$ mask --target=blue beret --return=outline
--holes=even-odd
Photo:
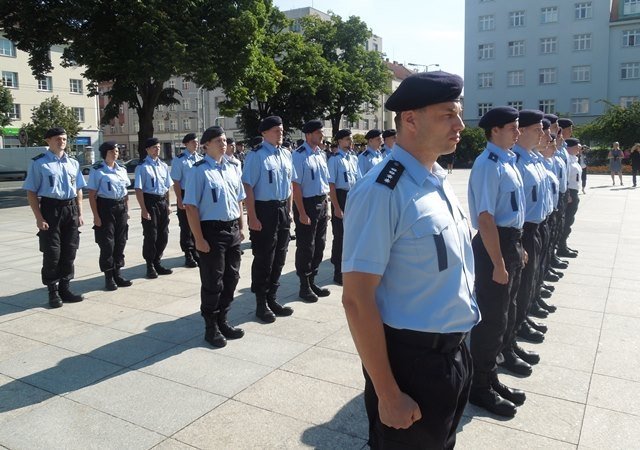
[[[108,151],[112,150],[117,148],[117,145],[115,141],[104,141],[99,147],[99,152],[101,156],[104,160]]]
[[[560,128],[568,128],[574,125],[571,119],[563,118],[562,119],[558,119],[557,123]]]
[[[150,147],[154,146],[159,143],[159,140],[157,138],[153,137],[149,138],[145,141],[145,149]]]
[[[304,134],[312,133],[318,130],[323,128],[324,125],[322,121],[318,120],[310,120],[304,124],[301,130]]]
[[[185,144],[193,140],[196,140],[196,134],[194,133],[189,133],[185,135],[182,141],[183,144]]]
[[[398,112],[417,109],[434,104],[458,100],[460,96],[463,86],[463,81],[460,76],[441,71],[433,72],[422,72],[411,75],[402,81],[398,88],[391,95],[386,101],[385,106],[387,110]]]
[[[565,142],[567,145],[567,147],[573,147],[578,145],[579,144],[579,140],[574,138],[569,138],[565,140]]]
[[[378,137],[382,135],[382,131],[378,129],[372,129],[367,132],[365,136],[365,139],[372,139]]]
[[[537,110],[520,110],[519,113],[519,127],[528,127],[528,126],[541,123],[544,117],[544,112]]]
[[[558,117],[556,115],[552,114],[545,114],[544,117],[545,119],[549,120],[551,124],[554,124],[558,121]]]
[[[281,117],[277,116],[271,116],[264,118],[260,123],[257,131],[261,133],[268,130],[272,128],[283,124]]]
[[[385,130],[382,134],[382,137],[386,139],[388,137],[396,136],[397,135],[397,131],[394,129],[387,129],[389,130]]]
[[[55,127],[48,130],[47,130],[44,137],[46,139],[57,136],[61,135],[65,135],[67,134],[65,129],[61,127]]]
[[[546,130],[550,128],[551,124],[550,120],[546,119],[548,118],[543,118],[542,121],[543,130]]]
[[[488,130],[492,129],[494,127],[501,127],[518,119],[519,113],[517,109],[507,106],[502,106],[491,109],[483,115],[478,124],[479,127]]]
[[[219,126],[214,126],[207,128],[204,132],[200,140],[200,144],[203,144],[224,134],[225,132],[223,128]]]
[[[340,129],[336,134],[335,138],[337,139],[335,140],[339,140],[352,135],[352,131],[349,129]]]

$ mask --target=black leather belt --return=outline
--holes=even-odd
[[[166,201],[166,196],[162,195],[151,194],[149,193],[144,193],[144,198],[157,202]]]
[[[500,237],[517,240],[517,239],[521,239],[523,230],[521,229],[516,228],[512,227],[497,227],[498,232]]]
[[[384,324],[385,335],[388,340],[408,345],[409,346],[419,347],[441,353],[450,353],[456,350],[466,338],[467,333],[435,333],[404,329],[399,329],[393,328]]]
[[[327,199],[326,193],[321,195],[308,197],[304,197],[303,200],[306,201],[311,201],[317,203],[319,203]]]
[[[97,197],[98,202],[103,203],[110,205],[120,205],[125,203],[125,199],[124,198],[120,199],[113,199],[101,197]]]
[[[260,201],[256,200],[255,203],[259,203],[269,205],[280,206],[284,206],[287,204],[287,200],[278,200]]]
[[[72,206],[76,205],[76,200],[75,198],[69,199],[58,199],[47,197],[41,197],[41,199],[40,203],[43,204],[54,206]]]

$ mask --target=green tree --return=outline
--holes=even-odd
[[[464,129],[461,133],[460,140],[456,149],[456,159],[459,165],[465,166],[468,165],[470,166],[478,155],[482,152],[486,144],[485,134],[483,129],[476,127]]]
[[[81,130],[80,123],[76,115],[71,108],[64,105],[56,95],[47,99],[38,106],[32,109],[31,122],[24,127],[27,132],[30,142],[39,145],[45,145],[44,136],[47,130],[53,127],[63,127],[67,132],[68,141],[71,142],[78,135]]]
[[[2,128],[11,124],[12,120],[10,117],[13,107],[13,99],[10,90],[7,88],[0,81],[0,135],[2,135]]]
[[[106,94],[110,99],[103,116],[105,124],[118,115],[119,106],[126,102],[137,111],[140,127],[138,137],[140,153],[144,151],[142,143],[154,133],[153,122],[156,106],[177,103],[178,90],[164,86],[171,76],[182,76],[208,89],[220,87],[239,96],[246,90],[245,81],[256,77],[268,80],[275,67],[274,62],[260,52],[268,13],[273,8],[270,0],[238,0],[231,2],[224,0],[100,0],[81,2],[74,0],[0,0],[0,27],[19,49],[29,53],[29,62],[35,76],[41,76],[51,71],[52,67],[49,50],[52,45],[64,45],[63,61],[65,65],[77,64],[86,68],[83,76],[93,81],[89,87],[89,95],[97,95],[98,82],[112,82],[112,86]]]
[[[636,143],[640,141],[640,128],[638,125],[640,122],[640,102],[637,101],[626,107],[619,106],[609,103],[609,109],[602,115],[590,123],[577,127],[574,131],[575,135],[582,141],[588,142],[592,144],[602,144],[608,147],[614,142],[618,141],[622,149],[628,149]]]

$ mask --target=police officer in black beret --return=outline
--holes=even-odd
[[[397,131],[394,129],[388,129],[383,131],[382,135],[383,141],[383,145],[381,149],[382,156],[387,156],[392,149],[396,141]]]
[[[361,176],[363,176],[377,164],[381,162],[384,158],[384,156],[381,151],[381,148],[383,140],[381,131],[377,129],[372,129],[367,132],[365,136],[367,140],[367,148],[358,157],[358,165]]]

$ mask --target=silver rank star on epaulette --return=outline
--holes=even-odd
[[[376,182],[384,185],[390,188],[390,189],[394,189],[400,178],[405,169],[403,165],[399,162],[395,160],[389,160],[378,176]]]

